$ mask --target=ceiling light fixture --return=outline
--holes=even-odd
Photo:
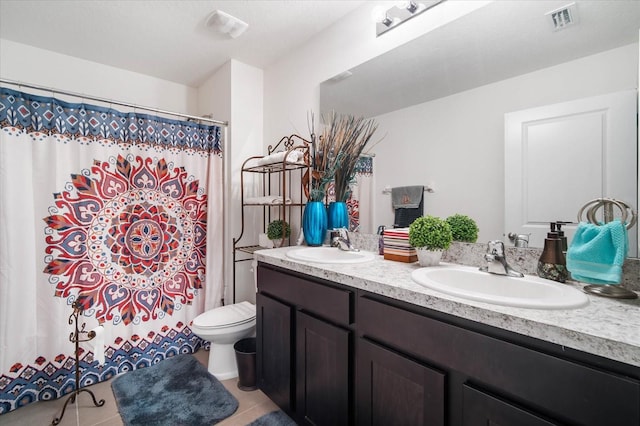
[[[374,8],[371,15],[372,19],[376,24],[376,34],[379,36],[384,33],[397,26],[443,2],[445,0],[430,0],[419,2],[409,0],[407,1],[398,1],[396,5],[386,10],[380,5]]]
[[[211,28],[220,33],[229,35],[232,38],[236,38],[242,34],[247,29],[249,25],[245,22],[229,14],[219,10],[216,10],[210,14],[206,21],[206,26]]]

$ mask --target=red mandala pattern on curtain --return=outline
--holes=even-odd
[[[89,172],[71,175],[71,187],[60,193],[54,194],[55,206],[50,208],[51,215],[44,219],[47,225],[45,272],[51,275],[50,281],[55,285],[55,296],[64,298],[76,296],[86,310],[92,307],[99,322],[110,321],[127,324],[138,320],[145,321],[172,314],[179,304],[190,304],[194,297],[194,290],[202,288],[205,272],[207,196],[197,181],[181,167],[170,169],[164,158],[156,161],[150,158],[119,156],[108,162],[95,161]]]

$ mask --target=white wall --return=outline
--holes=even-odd
[[[227,138],[223,146],[226,170],[225,181],[225,240],[223,252],[225,259],[225,303],[231,303],[233,296],[233,238],[240,237],[242,226],[241,218],[240,173],[243,162],[249,157],[263,154],[263,71],[235,60],[231,60],[218,70],[198,88],[199,110],[202,114],[213,113],[215,118],[228,121]],[[236,302],[247,300],[255,302],[255,287],[250,260],[235,264],[236,282]],[[252,245],[257,243],[257,234],[261,230],[260,210],[250,207],[245,209],[245,226],[244,235],[240,241],[240,245]],[[237,253],[239,259],[246,259],[247,255]]]
[[[233,232],[232,237],[238,238],[240,234],[241,217],[240,204],[240,171],[243,163],[249,156],[264,155],[263,142],[263,113],[264,109],[263,90],[263,71],[237,61],[232,61],[232,97],[231,108],[232,112],[230,129],[231,137],[231,164],[229,168],[230,176],[231,202],[229,206],[230,228]],[[237,263],[236,274],[236,302],[247,300],[255,303],[255,285],[253,272],[250,261]],[[242,245],[257,244],[257,233],[262,232],[261,208],[253,207],[245,210],[245,227],[243,239],[238,242]],[[227,247],[226,253],[231,253],[231,246]],[[227,275],[227,283],[231,279],[231,275]]]
[[[214,119],[229,122],[231,118],[231,62],[227,62],[213,73],[197,90],[197,108],[200,115],[211,114]]]
[[[388,135],[375,148],[376,198],[374,224],[393,224],[393,213],[388,195],[381,195],[384,186],[424,185],[434,182],[436,193],[425,193],[425,214],[446,217],[455,213],[467,214],[477,220],[480,230],[479,241],[504,238],[504,113],[637,87],[638,45],[633,44],[573,61],[376,117],[381,134]],[[559,181],[558,186],[549,190],[567,191]]]
[[[194,88],[141,74],[68,56],[3,39],[0,39],[0,77],[13,80],[111,99],[172,111],[195,114],[197,105],[197,92]],[[60,99],[78,102],[78,98],[72,98],[56,95]],[[30,88],[27,92],[48,96],[50,93],[38,93]],[[125,110],[122,106],[118,110]]]

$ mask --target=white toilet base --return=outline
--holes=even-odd
[[[225,380],[238,377],[238,370],[235,356],[234,343],[228,344],[218,344],[211,342],[209,354],[208,371],[219,380]]]

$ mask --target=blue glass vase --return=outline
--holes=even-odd
[[[328,229],[332,230],[339,228],[344,228],[349,229],[349,219],[348,210],[346,202],[330,202],[328,209]]]
[[[305,207],[303,215],[303,231],[305,240],[308,246],[321,246],[324,241],[327,229],[327,210],[323,202],[319,201],[308,201]]]

